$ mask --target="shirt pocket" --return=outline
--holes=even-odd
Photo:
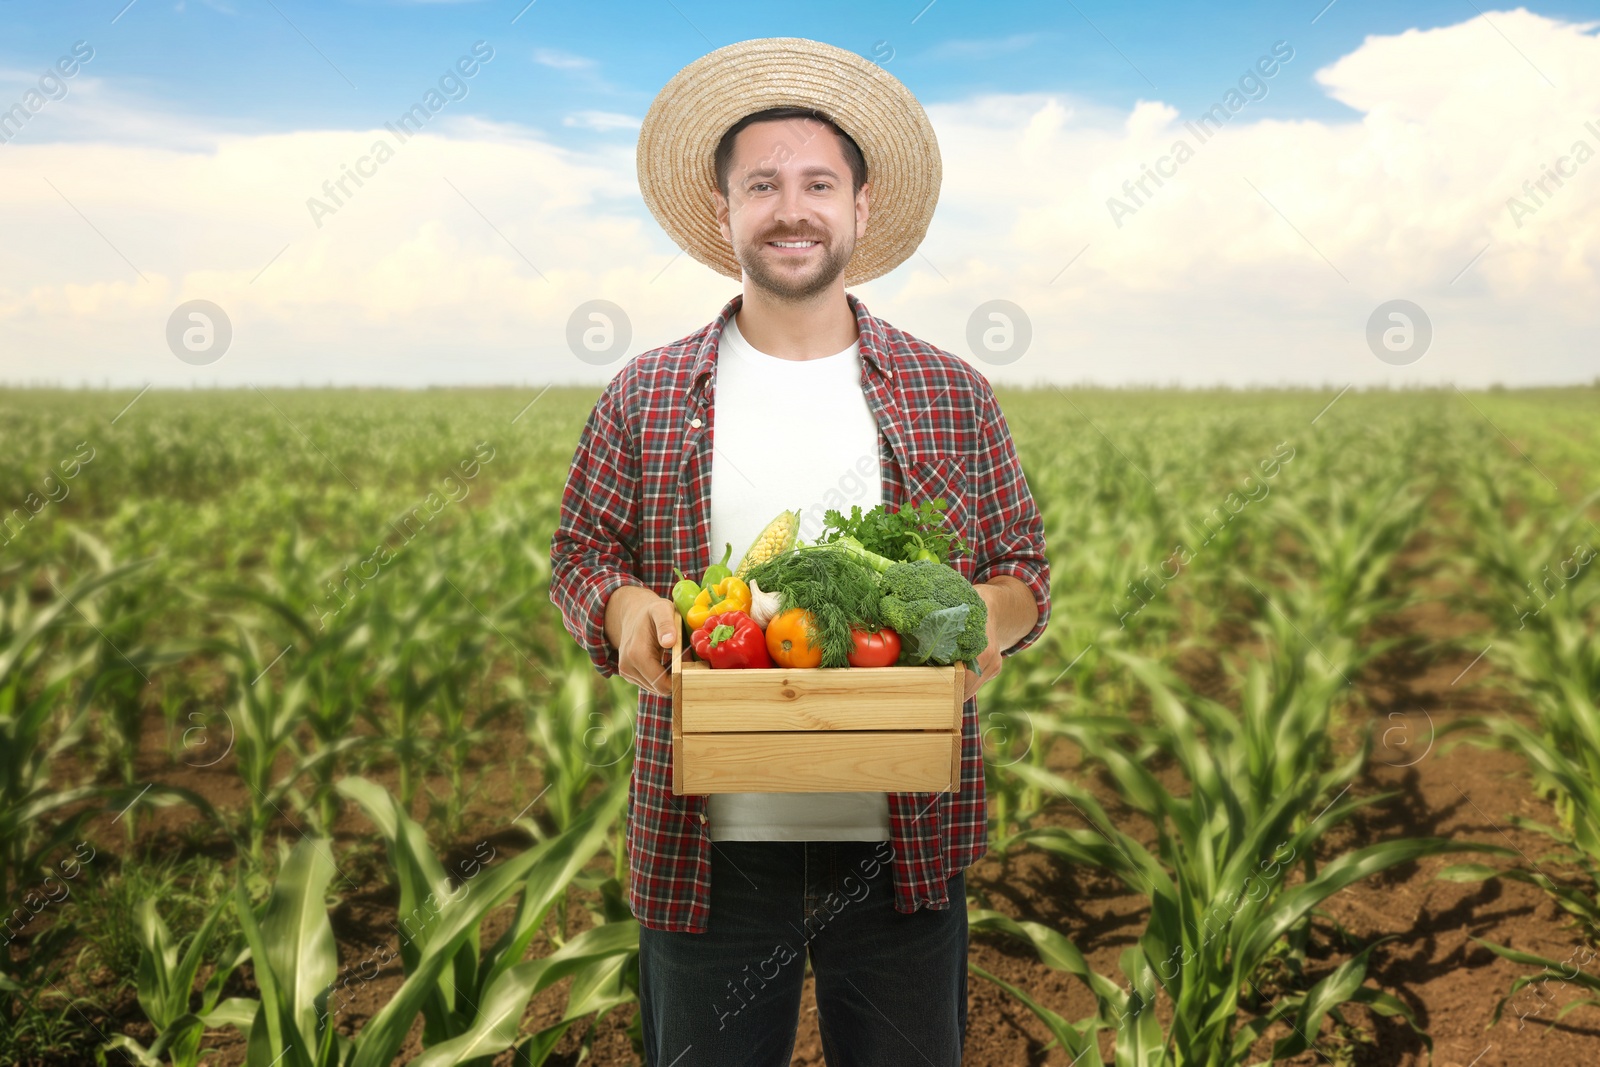
[[[945,499],[946,525],[966,543],[969,552],[952,556],[951,565],[970,580],[975,569],[975,561],[971,552],[976,549],[974,514],[968,495],[968,477],[963,457],[957,455],[910,461],[904,471],[905,483],[902,506],[914,506],[926,500]]]

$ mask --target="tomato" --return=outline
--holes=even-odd
[[[774,665],[778,667],[801,668],[819,667],[822,659],[821,644],[814,644],[811,638],[814,622],[810,613],[800,608],[792,608],[774,617],[768,624],[765,637],[768,650]]]
[[[885,627],[875,633],[859,629],[852,629],[853,650],[848,657],[849,665],[856,667],[880,667],[893,666],[898,660],[901,649],[901,641],[895,630]]]

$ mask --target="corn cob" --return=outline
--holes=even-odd
[[[761,532],[743,556],[735,573],[737,577],[745,578],[753,567],[765,562],[795,546],[799,524],[799,511],[784,511],[769,523]]]

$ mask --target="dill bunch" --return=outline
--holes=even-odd
[[[822,667],[846,667],[853,647],[852,628],[878,629],[883,626],[878,574],[854,553],[827,546],[806,546],[782,554],[753,568],[747,578],[778,597],[780,610],[803,609],[812,615],[817,629],[816,640],[822,650]]]

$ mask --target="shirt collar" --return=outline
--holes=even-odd
[[[888,345],[878,320],[870,314],[865,304],[854,294],[846,292],[846,299],[857,320],[858,337],[863,363],[885,377],[892,378],[893,374]],[[739,293],[730,299],[710,326],[696,354],[696,366],[692,379],[691,391],[699,391],[712,376],[723,329],[742,307],[743,294]]]

